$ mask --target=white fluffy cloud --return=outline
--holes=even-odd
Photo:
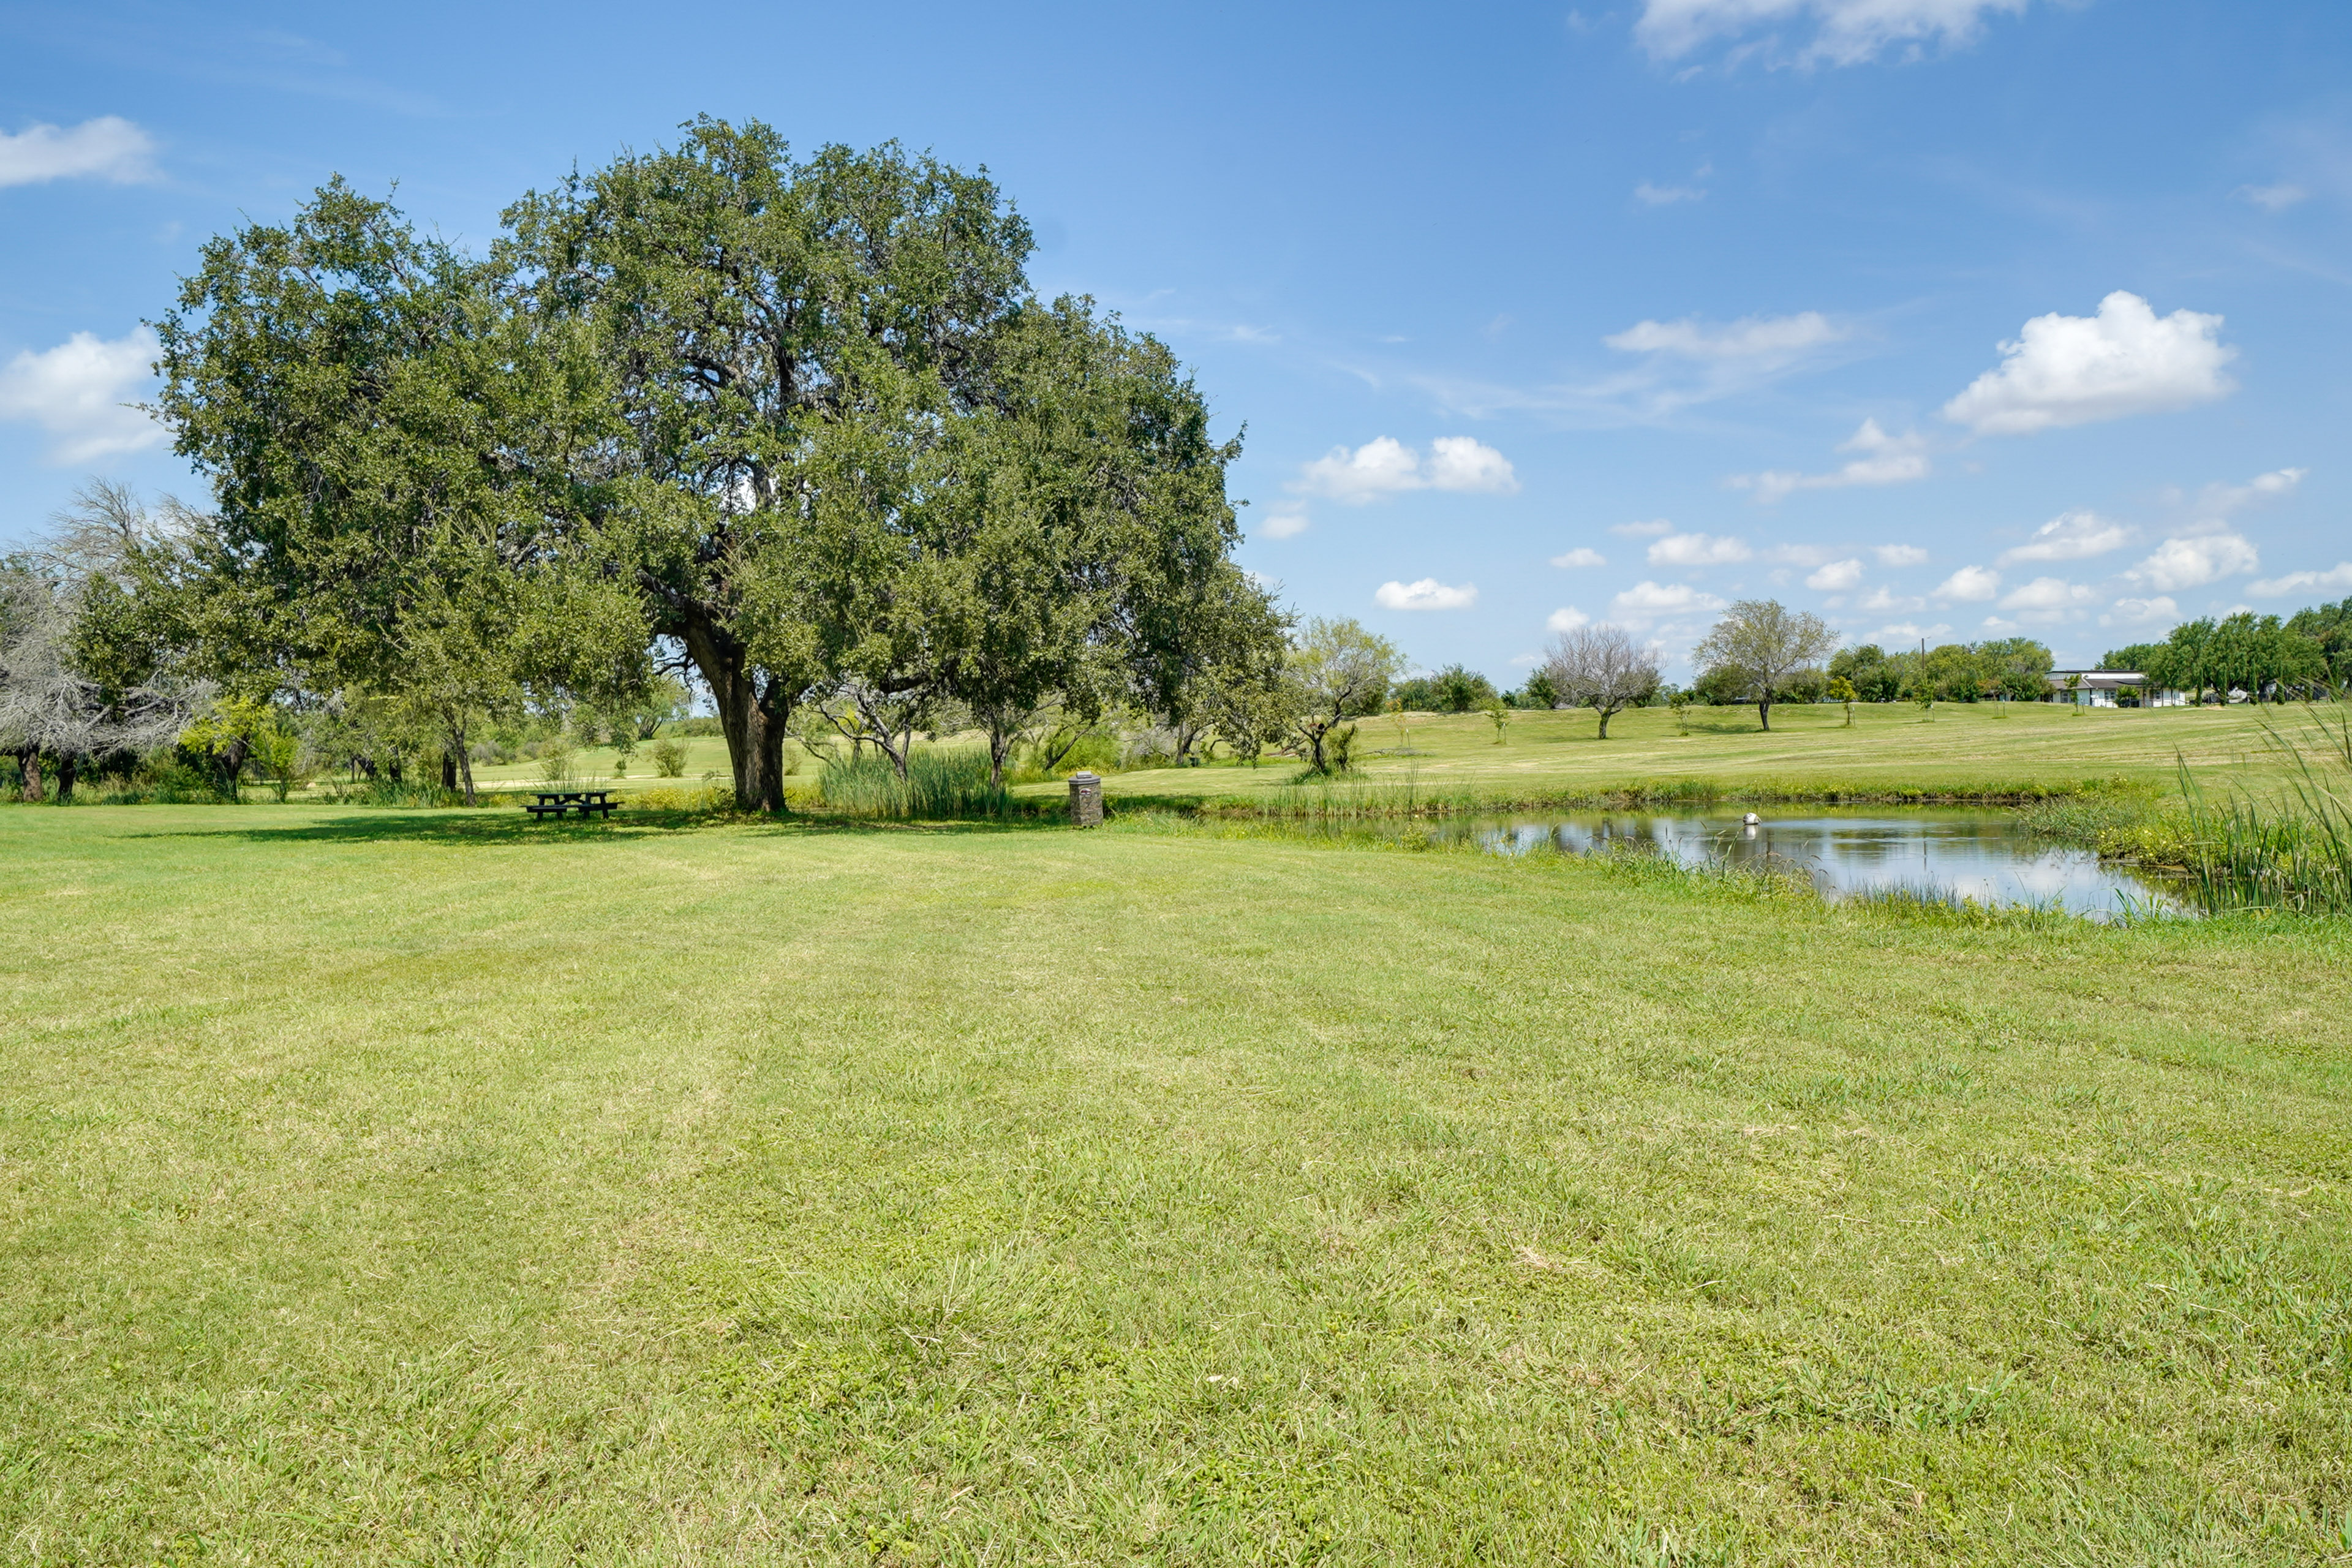
[[[1674,531],[1674,525],[1667,520],[1658,519],[1650,521],[1630,522],[1612,526],[1610,531],[1629,538],[1658,537]]]
[[[2099,618],[2101,626],[2142,625],[2159,622],[2175,622],[2180,617],[2177,603],[2170,596],[2117,598],[2109,612]]]
[[[1645,580],[1613,596],[1609,618],[1631,626],[1643,626],[1660,617],[1697,611],[1710,611],[1723,608],[1727,601],[1684,584],[1663,584]]]
[[[1849,334],[1816,310],[1779,317],[1750,317],[1712,328],[1691,317],[1667,323],[1646,319],[1634,326],[1601,339],[1605,345],[1622,352],[1666,354],[1700,361],[1790,361],[1811,350],[1843,340]]]
[[[1307,531],[1311,525],[1310,518],[1303,511],[1295,510],[1282,510],[1270,514],[1256,530],[1256,533],[1269,539],[1284,539],[1293,537]]]
[[[1655,58],[1678,58],[1714,40],[1747,38],[1761,33],[1773,55],[1805,64],[1856,65],[1874,58],[1893,47],[1916,57],[1929,42],[1955,47],[1974,40],[1987,14],[2022,12],[2028,0],[1646,0],[1634,35]],[[1782,28],[1811,35],[1798,47],[1781,37]]]
[[[16,134],[0,132],[0,186],[43,183],[56,179],[91,176],[125,184],[151,178],[153,142],[137,125],[118,116],[104,116],[66,130],[51,124],[36,124]]]
[[[1967,602],[1979,602],[1992,599],[1999,592],[2000,578],[1997,572],[1980,566],[1969,565],[1956,571],[1933,591],[1935,597]]]
[[[2290,573],[2275,578],[2257,580],[2247,585],[2247,593],[2257,596],[2271,597],[2342,588],[2352,588],[2352,561],[2347,561],[2326,571],[2304,571]]]
[[[2258,569],[2260,562],[2256,546],[2242,536],[2229,531],[2164,540],[2153,553],[2124,574],[2133,584],[2168,593],[2203,586],[2222,577]]]
[[[1433,578],[1424,578],[1408,584],[1395,581],[1385,583],[1376,590],[1375,598],[1382,607],[1396,610],[1453,610],[1471,607],[1477,599],[1475,584],[1446,585]]]
[[[1861,604],[1861,609],[1873,614],[1905,613],[1916,613],[1927,607],[1925,597],[1895,595],[1888,587],[1881,586]]]
[[[140,450],[163,439],[164,430],[143,412],[126,405],[145,392],[159,344],[152,331],[142,325],[118,340],[104,341],[89,332],[77,332],[66,342],[46,352],[21,352],[0,373],[0,419],[24,419],[39,425],[53,438],[47,459],[58,464],[79,464],[102,456]]]
[[[1754,552],[1738,538],[1696,533],[1672,534],[1658,539],[1647,548],[1647,560],[1652,565],[1689,568],[1748,561]]]
[[[1571,605],[1557,609],[1547,617],[1546,626],[1549,630],[1557,633],[1570,632],[1590,624],[1590,617]]]
[[[2042,576],[2013,590],[2000,599],[2000,608],[2046,616],[2079,608],[2092,602],[2096,596],[2091,589],[2053,576]]]
[[[1437,437],[1433,443],[1428,468],[1429,486],[1437,489],[1487,493],[1514,493],[1519,489],[1512,464],[1497,450],[1467,437]]]
[[[1996,564],[2006,565],[2027,561],[2068,561],[2092,558],[2110,552],[2129,542],[2132,535],[2129,528],[2084,509],[2064,512],[2040,527],[2025,544],[2003,552]]]
[[[1291,488],[1359,504],[1392,493],[1428,489],[1464,492],[1514,493],[1519,489],[1511,463],[1499,451],[1465,436],[1435,438],[1426,458],[1385,435],[1352,450],[1341,446],[1305,467],[1301,479]]]
[[[2053,313],[2028,320],[2017,340],[2001,343],[2002,363],[1983,374],[1943,407],[1943,416],[1982,434],[2024,434],[2147,413],[2178,410],[2226,396],[2235,384],[2222,371],[2237,352],[2218,341],[2222,317],[2182,309],[2159,319],[2144,298],[2119,289],[2102,300],[2096,317],[2071,317]]]
[[[1736,488],[1752,488],[1759,503],[1773,504],[1797,490],[1906,483],[1927,477],[1932,469],[1924,438],[1915,433],[1891,437],[1872,418],[1866,418],[1853,437],[1835,449],[1861,454],[1853,460],[1830,472],[1811,476],[1793,471],[1770,470],[1751,476],[1735,476],[1729,482]]]
[[[1706,193],[1704,189],[1687,186],[1658,185],[1644,180],[1636,185],[1633,194],[1636,199],[1647,205],[1658,206],[1704,199]]]
[[[1925,563],[1930,557],[1924,548],[1904,544],[1885,544],[1874,547],[1874,554],[1882,565],[1889,567],[1904,567]]]
[[[1566,569],[1586,569],[1604,566],[1607,560],[1598,552],[1587,547],[1578,547],[1549,558],[1549,563],[1555,567]]]
[[[1858,559],[1847,559],[1826,563],[1804,578],[1807,585],[1817,590],[1842,593],[1849,591],[1859,585],[1864,564]]]

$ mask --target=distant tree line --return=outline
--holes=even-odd
[[[2218,619],[2209,616],[2177,626],[2164,642],[2132,645],[2105,653],[2103,668],[2145,672],[2153,686],[2183,691],[2203,700],[2224,700],[2233,689],[2255,700],[2291,699],[2352,685],[2352,597],[2337,603],[2307,608],[2283,621],[2279,616],[2241,612]]]

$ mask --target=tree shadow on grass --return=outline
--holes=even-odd
[[[697,813],[634,813],[595,820],[538,821],[518,813],[444,810],[424,811],[361,807],[324,820],[315,818],[278,826],[247,823],[131,833],[127,837],[165,839],[241,840],[251,843],[415,843],[461,846],[500,846],[530,843],[623,845],[698,832],[726,829],[766,837],[802,838],[824,835],[958,837],[1067,828],[1067,817],[1053,816],[914,822],[883,821],[802,813],[782,816]]]

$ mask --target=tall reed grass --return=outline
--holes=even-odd
[[[2340,706],[2333,718],[2306,704],[2305,727],[2293,732],[2265,719],[2265,740],[2288,763],[2286,790],[2265,797],[2242,788],[2216,799],[2192,778],[2184,758],[2178,765],[2186,810],[2187,865],[2200,903],[2212,910],[2274,909],[2322,914],[2352,913],[2352,710]]]
[[[871,753],[859,758],[833,762],[821,777],[820,798],[825,810],[842,816],[879,820],[944,820],[999,818],[1013,815],[1013,803],[1004,789],[991,783],[988,755],[967,748],[918,749],[909,753],[908,773],[902,780],[886,756]]]

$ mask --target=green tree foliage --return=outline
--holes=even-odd
[[[1854,700],[1876,703],[1894,701],[1901,696],[1903,685],[1901,668],[1878,644],[1864,644],[1839,650],[1829,662],[1827,672],[1832,680],[1843,679],[1850,683],[1855,694]]]
[[[1395,683],[1395,694],[1408,710],[1457,713],[1486,710],[1487,700],[1500,695],[1488,678],[1456,662],[1431,673],[1413,676]]]
[[[1306,751],[1311,769],[1322,773],[1344,770],[1355,731],[1349,720],[1381,711],[1391,684],[1403,660],[1394,645],[1367,630],[1355,619],[1311,618],[1294,638],[1286,662],[1294,697],[1290,721]]]
[[[826,147],[798,162],[771,129],[700,119],[676,149],[631,155],[515,204],[488,260],[419,237],[394,209],[331,184],[285,227],[254,226],[213,242],[164,329],[164,416],[219,501],[194,546],[214,664],[320,689],[386,694],[438,717],[449,757],[468,757],[467,727],[533,706],[612,717],[642,709],[656,662],[690,663],[714,699],[741,803],[782,809],[782,746],[796,712],[881,748],[903,772],[910,736],[947,714],[974,714],[1003,752],[1041,706],[1084,712],[1134,700],[1196,734],[1221,682],[1261,677],[1281,657],[1283,618],[1229,561],[1237,536],[1223,482],[1236,444],[1211,440],[1204,402],[1165,346],[1098,318],[1085,300],[1035,300],[1023,274],[1029,230],[988,180],[898,150]]]
[[[2313,636],[2294,629],[2276,616],[2241,612],[2221,619],[2207,617],[2176,626],[2165,643],[2126,651],[2144,654],[2139,667],[2154,685],[2222,699],[2235,689],[2258,701],[2272,698],[2284,700],[2294,690],[2326,683],[2331,671],[2326,645]]]
[[[512,703],[526,682],[609,691],[634,686],[645,674],[646,621],[613,564],[569,547],[578,519],[612,507],[611,486],[593,483],[604,437],[601,384],[586,338],[509,309],[493,270],[416,233],[397,210],[332,182],[286,226],[255,226],[210,242],[162,327],[163,413],[181,453],[211,480],[216,507],[187,547],[201,567],[202,600],[189,614],[210,629],[210,663],[234,679],[262,668],[322,691],[347,686],[395,698],[431,720],[461,762],[480,716]]]
[[[1691,657],[1703,672],[1702,680],[1712,679],[1757,704],[1760,727],[1769,732],[1770,704],[1790,683],[1817,668],[1836,647],[1836,636],[1824,621],[1810,613],[1790,611],[1775,601],[1734,602]]]
[[[601,351],[624,431],[614,455],[625,465],[632,501],[602,530],[641,600],[652,633],[679,641],[712,694],[729,745],[739,802],[781,808],[782,744],[793,711],[827,686],[863,721],[900,731],[906,707],[934,694],[942,665],[906,604],[905,569],[920,531],[919,508],[939,470],[943,419],[988,402],[994,345],[1023,306],[1029,231],[989,181],[887,146],[865,154],[829,146],[797,163],[777,133],[756,122],[738,128],[704,117],[677,148],[629,155],[509,208],[501,256],[529,287],[534,315],[548,323],[584,323]]]
[[[1557,687],[1549,675],[1539,668],[1531,674],[1516,696],[1518,705],[1530,709],[1548,710],[1558,707],[1563,700]]]
[[[2285,622],[2286,630],[2309,639],[2316,647],[2326,673],[2321,678],[2326,684],[2340,690],[2352,686],[2352,595],[2335,604],[2324,604],[2299,611]]]

